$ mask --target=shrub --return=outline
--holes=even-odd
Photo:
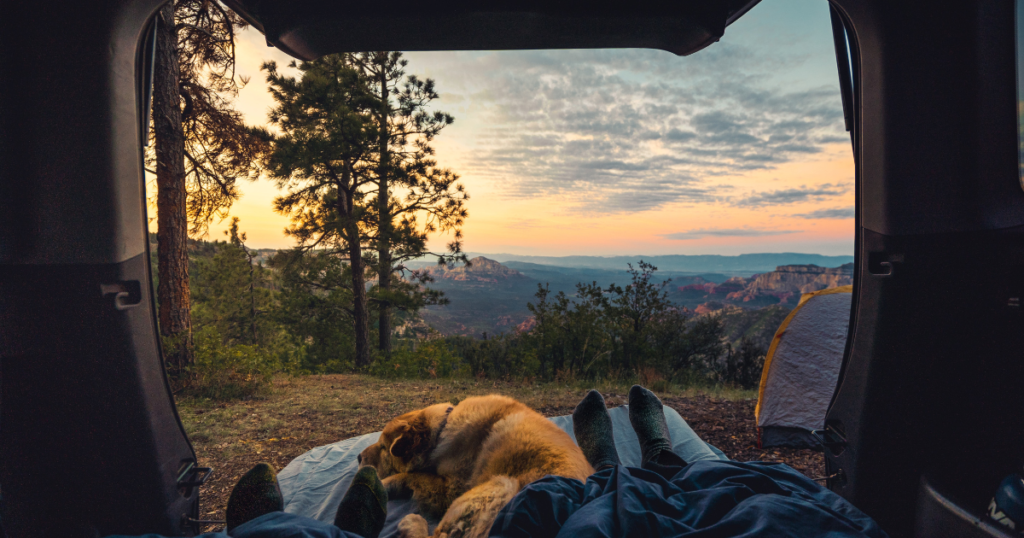
[[[724,360],[719,363],[718,373],[721,382],[747,389],[757,388],[759,386],[767,351],[749,338],[743,337],[736,349],[729,348]]]
[[[370,374],[388,378],[419,378],[424,379],[453,377],[462,374],[464,369],[460,357],[454,354],[443,339],[432,339],[408,344],[394,349],[389,357],[380,357],[371,365]]]
[[[207,326],[193,333],[194,346],[193,353],[194,361],[177,380],[181,389],[193,396],[224,400],[253,397],[269,387],[272,374],[279,369],[280,360],[267,350],[251,345],[238,344],[234,345],[224,344],[221,336],[213,326]]]

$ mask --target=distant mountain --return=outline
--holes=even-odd
[[[469,260],[469,265],[450,266],[434,265],[426,269],[435,279],[465,282],[496,282],[511,280],[523,280],[528,278],[523,274],[496,261],[481,256]]]
[[[790,265],[816,265],[824,267],[834,267],[854,261],[853,256],[828,256],[816,254],[790,253],[775,253],[743,254],[735,256],[711,255],[695,255],[619,256],[606,257],[594,256],[567,256],[561,257],[539,256],[528,256],[503,253],[499,254],[470,254],[474,256],[484,256],[507,265],[510,262],[524,262],[541,265],[579,269],[584,268],[614,270],[624,270],[629,262],[635,265],[638,260],[642,259],[658,267],[661,272],[710,273],[724,273],[728,275],[748,276],[752,274],[773,271],[777,266]]]
[[[444,291],[450,303],[443,306],[429,307],[421,311],[422,318],[441,333],[474,336],[510,331],[530,318],[526,303],[535,302],[538,285],[548,286],[553,295],[561,291],[572,297],[579,282],[596,282],[604,288],[612,283],[624,285],[631,279],[624,267],[614,270],[595,268],[573,268],[514,261],[503,264],[487,257],[475,257],[469,267],[423,265],[436,279],[429,287]],[[784,316],[798,301],[801,293],[847,284],[852,280],[852,264],[829,268],[809,264],[777,266],[773,270],[745,277],[729,277],[722,273],[706,273],[698,274],[675,271],[656,271],[654,281],[661,282],[671,279],[664,289],[672,302],[701,314],[721,311],[729,313],[730,340],[745,336],[756,336],[759,341],[775,330],[770,327],[780,315]],[[743,312],[761,309],[773,305],[771,312],[748,314]]]
[[[675,287],[668,295],[674,302],[693,309],[698,313],[707,313],[721,309],[728,305],[741,306],[745,308],[755,308],[777,304],[785,305],[791,308],[796,305],[802,294],[829,288],[852,284],[853,264],[849,263],[835,268],[827,268],[814,265],[793,265],[779,266],[773,271],[759,274],[749,278],[733,277],[721,283],[698,283]]]
[[[535,295],[539,285],[549,286],[552,295],[561,291],[572,297],[575,293],[577,282],[596,282],[603,287],[613,284],[625,285],[630,279],[626,264],[614,270],[604,269],[557,267],[524,262],[510,262],[503,264],[485,257],[472,258],[470,267],[461,266],[448,267],[426,262],[412,262],[408,266],[427,270],[435,279],[428,287],[444,291],[450,304],[425,308],[420,312],[422,319],[442,333],[476,336],[510,331],[530,317],[526,304],[536,301]],[[670,286],[724,281],[729,277],[719,273],[692,274],[658,270],[654,279],[660,282],[671,278]]]

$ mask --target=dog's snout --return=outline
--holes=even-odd
[[[360,454],[358,454],[357,457],[357,463],[360,464],[361,464],[362,459],[362,455]]]

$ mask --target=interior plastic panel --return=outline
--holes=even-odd
[[[184,485],[202,475],[195,470],[196,457],[177,416],[162,363],[151,292],[141,142],[144,132],[145,29],[160,1],[115,1],[42,5],[0,3],[0,79],[6,81],[0,99],[0,373],[0,483],[4,489],[0,517],[8,537],[73,536],[78,532],[182,535],[196,530],[186,519],[198,517],[198,488]]]
[[[146,21],[161,2],[157,0],[130,0],[63,4],[49,9],[12,2],[0,3],[0,76],[5,81],[0,106],[0,227],[0,264],[94,264],[123,262],[146,250],[145,201],[139,145],[139,104],[136,80],[138,51]]]

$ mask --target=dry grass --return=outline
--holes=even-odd
[[[291,460],[314,447],[382,429],[388,420],[400,414],[438,402],[462,400],[469,396],[498,393],[517,398],[547,416],[569,414],[589,388],[599,389],[612,407],[624,404],[630,384],[623,382],[540,384],[483,380],[389,380],[357,375],[325,375],[299,377],[277,376],[269,394],[259,399],[231,402],[181,398],[177,402],[181,418],[198,454],[200,465],[214,467],[214,475],[203,489],[200,508],[203,519],[223,519],[225,505],[231,489],[239,477],[257,462],[266,461],[280,470]],[[667,384],[659,396],[683,415],[701,436],[723,449],[730,457],[746,460],[756,439],[753,429],[753,391],[722,389],[681,389]],[[794,460],[800,471],[817,476],[811,465]],[[788,462],[789,454],[764,458]],[[725,421],[714,421],[716,415],[722,415]]]

